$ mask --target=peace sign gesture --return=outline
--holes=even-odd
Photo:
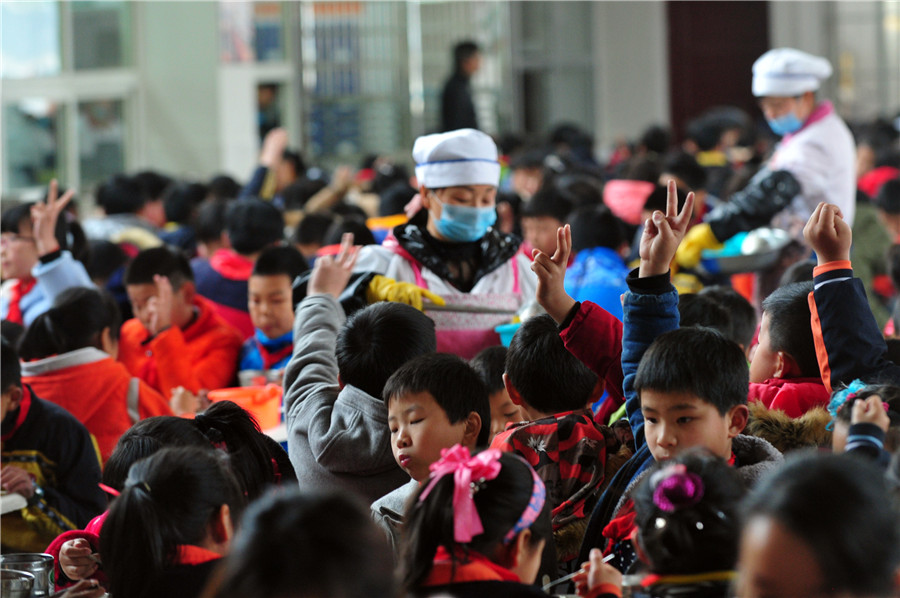
[[[33,233],[39,256],[48,254],[59,249],[59,244],[55,235],[56,225],[61,213],[74,196],[74,190],[70,189],[62,197],[58,198],[58,181],[54,178],[50,183],[46,203],[38,202],[31,207],[31,214]]]
[[[668,272],[677,249],[687,230],[693,211],[694,196],[693,192],[688,194],[684,206],[679,214],[677,207],[677,194],[675,182],[670,179],[667,190],[667,208],[665,214],[657,210],[646,221],[640,244],[640,256],[641,260],[639,272],[640,277],[654,276]]]

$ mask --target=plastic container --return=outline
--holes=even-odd
[[[263,386],[236,387],[210,391],[208,397],[210,401],[215,402],[227,400],[237,404],[252,414],[256,419],[261,429],[266,430],[277,427],[280,421],[283,389],[278,384],[268,384]]]
[[[13,553],[0,556],[0,569],[26,572],[32,575],[34,579],[32,594],[34,598],[45,598],[54,592],[53,578],[54,568],[54,559],[52,555],[41,553]]]
[[[501,342],[503,346],[508,348],[514,335],[521,325],[521,323],[517,322],[516,323],[504,324],[495,327],[495,331],[500,335]]]

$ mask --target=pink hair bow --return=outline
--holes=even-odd
[[[468,449],[458,444],[449,449],[441,449],[441,459],[430,465],[431,479],[419,497],[419,501],[424,500],[438,481],[448,474],[453,474],[454,482],[453,508],[454,516],[454,541],[462,543],[466,543],[484,531],[473,498],[481,483],[496,478],[501,469],[500,457],[501,451],[494,449],[485,450],[472,457]]]

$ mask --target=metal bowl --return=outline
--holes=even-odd
[[[760,228],[728,241],[722,249],[713,251],[707,250],[703,252],[700,267],[708,273],[728,275],[749,272],[755,272],[767,270],[776,264],[782,251],[791,241],[790,235],[782,229],[766,228]]]

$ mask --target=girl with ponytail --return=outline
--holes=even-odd
[[[168,401],[141,380],[132,376],[120,362],[116,361],[119,328],[121,323],[115,302],[107,293],[85,287],[73,287],[58,295],[50,309],[35,318],[18,345],[22,362],[22,380],[40,396],[66,409],[85,425],[97,441],[104,462],[108,459],[118,439],[131,425],[146,417],[172,414]]]

